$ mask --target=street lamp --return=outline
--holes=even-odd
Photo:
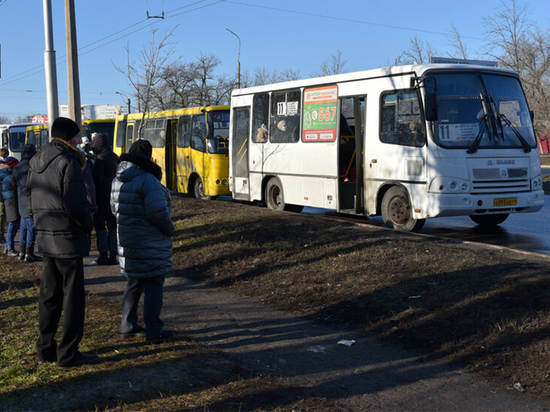
[[[127,114],[130,114],[131,110],[130,100],[127,96],[125,103],[126,101],[127,107]],[[115,93],[120,95],[123,100],[124,100],[124,96],[123,94],[119,92],[115,92]]]
[[[241,41],[239,37],[239,36],[229,29],[227,28],[225,29],[228,31],[235,36],[236,36],[239,42],[238,57],[237,78],[237,88],[240,89],[240,59]]]

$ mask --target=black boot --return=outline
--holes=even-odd
[[[98,265],[107,265],[109,264],[109,260],[107,254],[107,252],[100,252],[100,256],[95,260],[92,261],[92,263],[94,263]]]
[[[34,254],[34,244],[33,246],[26,248],[26,254],[24,260],[24,262],[29,263],[41,261],[42,259]]]
[[[115,252],[111,252],[109,253],[108,264],[111,265],[116,265],[118,264],[117,257],[117,253]]]
[[[21,246],[18,258],[19,260],[23,260],[24,262],[26,255],[26,248],[23,246]]]

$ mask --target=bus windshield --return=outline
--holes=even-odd
[[[208,113],[208,115],[212,121],[213,127],[213,131],[212,138],[208,140],[208,149],[209,153],[222,154],[228,154],[229,122],[230,114],[229,110],[224,110],[222,111],[213,111]]]
[[[12,152],[21,152],[25,145],[26,131],[26,126],[14,126],[9,129],[9,147]]]
[[[522,88],[517,78],[510,76],[474,72],[470,73],[453,73],[433,74],[437,87],[438,120],[431,123],[435,141],[441,146],[446,148],[467,149],[469,153],[473,153],[482,148],[523,148],[526,152],[536,147],[536,142],[530,115]]]

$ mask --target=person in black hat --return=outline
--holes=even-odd
[[[89,235],[94,227],[84,184],[83,169],[86,163],[85,156],[75,147],[80,141],[80,128],[72,119],[60,117],[53,122],[51,130],[52,140],[30,159],[26,190],[27,211],[34,220],[37,247],[44,260],[39,299],[39,328],[40,336],[37,343],[38,362],[57,362],[58,366],[63,369],[97,361],[97,355],[79,353],[78,347],[83,335],[85,307],[85,299],[83,257],[89,253],[90,247]],[[55,336],[63,311],[63,318],[61,339],[57,343]]]
[[[26,205],[26,198],[25,191],[30,159],[38,152],[33,144],[26,144],[21,153],[21,161],[13,168],[13,185],[16,192],[18,202],[18,209],[20,217],[20,236],[19,247],[20,245],[19,259],[28,263],[42,260],[34,254],[34,245],[35,241],[34,222],[32,218],[28,215]]]
[[[92,168],[92,174],[95,187],[97,203],[97,210],[93,216],[97,242],[97,249],[100,255],[94,262],[98,265],[117,265],[117,239],[116,232],[117,230],[116,219],[111,211],[110,202],[111,184],[115,177],[118,164],[118,157],[112,150],[106,135],[104,134],[95,133],[89,149],[95,156]]]
[[[163,329],[163,323],[160,317],[163,301],[163,287],[165,276],[172,271],[172,245],[175,229],[171,219],[171,200],[169,192],[160,182],[162,178],[162,169],[151,160],[152,146],[148,140],[137,140],[131,146],[128,153],[121,155],[116,177],[112,182],[111,197],[111,208],[116,217],[118,232],[118,251],[121,273],[127,277],[127,283],[123,296],[121,326],[121,338],[145,337],[146,343],[155,344],[170,340],[175,333]],[[145,295],[143,311],[144,328],[138,324],[138,303],[143,292]]]

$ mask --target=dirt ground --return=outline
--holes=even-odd
[[[163,314],[166,329],[172,329],[204,345],[221,351],[245,364],[260,376],[278,376],[295,387],[301,388],[308,396],[329,399],[342,410],[359,411],[369,410],[446,411],[533,411],[550,410],[550,403],[530,396],[511,387],[503,387],[485,380],[480,375],[428,359],[421,353],[416,353],[390,343],[377,341],[375,335],[356,335],[333,325],[321,324],[299,315],[275,309],[263,301],[245,297],[228,287],[214,286],[194,280],[183,271],[177,271],[166,280]],[[117,266],[96,266],[90,263],[94,255],[85,259],[86,289],[90,292],[120,302],[125,280],[119,275]]]

